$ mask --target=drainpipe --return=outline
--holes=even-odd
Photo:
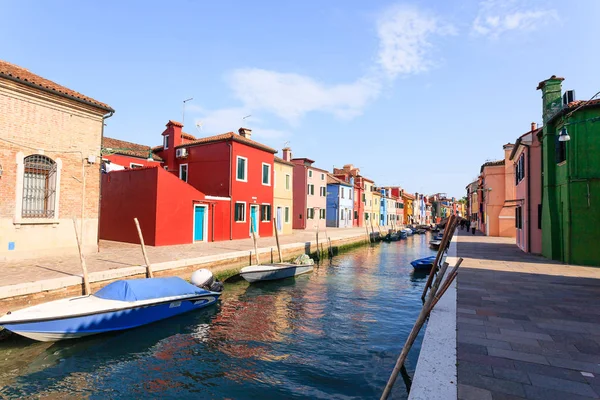
[[[215,240],[214,237],[215,225],[214,216],[215,212],[215,208],[216,204],[214,203],[210,205],[212,209],[211,219],[212,229],[212,242],[216,241]]]
[[[228,193],[230,200],[230,240],[233,240],[234,208],[234,203],[232,197],[232,180],[233,182],[232,171],[233,155],[232,144],[231,142],[227,142],[229,149],[229,186]]]
[[[100,229],[101,209],[101,205],[102,191],[101,193],[102,185],[102,176],[100,176],[99,185],[99,192],[98,215],[97,239],[97,247],[99,252]],[[114,114],[114,109],[107,114],[102,117],[101,135],[101,150],[102,146],[103,141],[104,133],[105,120],[112,117]],[[102,149],[100,152],[100,168],[102,164]],[[82,234],[83,237],[83,231]]]

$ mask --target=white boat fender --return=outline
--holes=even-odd
[[[211,271],[204,269],[200,269],[192,273],[191,279],[191,283],[198,287],[211,291],[216,292],[221,292],[223,289],[223,284],[215,278]]]

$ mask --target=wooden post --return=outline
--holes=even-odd
[[[143,255],[146,265],[147,278],[153,278],[153,274],[151,265],[146,252],[145,245],[141,229],[137,218],[134,218],[134,220],[137,230],[139,237]]]
[[[433,282],[433,278],[436,273],[439,266],[444,253],[448,244],[452,237],[454,232],[455,222],[454,216],[449,216],[451,217],[447,220],[440,246],[437,253],[436,258],[425,286],[423,290],[421,298],[424,300],[428,289],[430,288]]]
[[[366,234],[366,235],[368,243],[371,243],[371,240],[370,235],[368,230],[368,226],[366,225],[365,224]]]
[[[283,262],[281,249],[280,246],[277,227],[277,221],[275,216],[273,220],[274,222],[275,234],[277,247],[278,251],[279,258],[279,262],[281,263]]]
[[[316,238],[317,256],[318,260],[322,259],[321,258],[319,244],[319,230],[318,221],[317,223]]]
[[[271,264],[273,264],[273,250],[272,246],[270,250],[271,260]]]
[[[77,230],[77,224],[76,217],[73,218],[74,229],[78,246],[79,253],[81,266],[83,274],[84,290],[84,295],[90,295],[91,290],[90,289],[90,285],[88,275],[87,268],[85,260],[83,253],[81,240],[83,239],[79,237]]]
[[[254,228],[254,222],[253,224],[254,219],[255,218],[251,217],[251,230],[254,246],[256,262],[257,262],[257,265],[260,265],[260,262],[257,247],[257,243],[256,236]]]
[[[332,247],[331,240],[332,239],[328,238],[329,246],[329,257],[332,258],[333,256],[333,252]]]

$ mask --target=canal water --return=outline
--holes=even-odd
[[[217,306],[125,332],[56,343],[38,343],[16,337],[0,342],[0,398],[54,398],[127,399],[131,398],[216,399],[346,399],[379,398],[406,338],[421,308],[420,295],[426,279],[425,274],[415,274],[409,263],[413,259],[435,254],[428,247],[429,234],[412,236],[405,240],[354,249],[320,265],[313,273],[282,281],[249,285],[244,281],[227,283],[220,302]],[[411,351],[406,366],[409,374],[413,376],[424,330]],[[407,397],[406,383],[399,376],[391,398],[403,399]]]

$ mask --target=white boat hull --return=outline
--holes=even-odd
[[[275,264],[257,265],[246,267],[241,269],[240,274],[245,280],[251,283],[262,281],[276,280],[288,278],[311,272],[313,271],[314,267],[313,265],[300,265],[288,263],[279,263]]]

